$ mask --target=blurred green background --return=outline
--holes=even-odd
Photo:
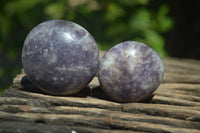
[[[54,19],[60,19],[74,21],[87,29],[91,33],[98,43],[99,49],[106,50],[118,43],[128,40],[133,40],[142,42],[147,44],[155,50],[161,57],[170,56],[189,58],[199,58],[199,41],[198,37],[200,29],[198,22],[200,22],[198,12],[198,1],[189,2],[184,0],[169,1],[171,0],[162,1],[156,0],[79,0],[3,0],[0,5],[0,82],[0,92],[11,85],[13,77],[17,74],[21,72],[22,65],[21,64],[21,55],[24,39],[33,27],[44,21]]]

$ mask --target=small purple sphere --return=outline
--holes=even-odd
[[[158,54],[151,48],[144,44],[139,42],[131,41],[127,41],[119,44],[110,49],[102,58],[100,64],[99,71],[99,75],[98,73],[100,83],[103,88],[104,92],[111,98],[116,101],[121,102],[131,102],[144,100],[144,99],[149,97],[157,88],[160,84],[162,80],[164,72],[164,69],[162,61]]]
[[[69,21],[59,20],[50,20],[42,23],[33,28],[26,38],[24,44],[22,54],[22,61],[25,72],[29,79],[39,88],[51,94],[62,95],[72,94],[77,92],[84,88],[92,79],[95,75],[98,69],[99,61],[99,57],[98,48],[95,40],[86,29],[75,23]]]

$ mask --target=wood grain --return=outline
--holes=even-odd
[[[161,133],[165,132],[170,133],[200,133],[200,61],[187,59],[165,58],[163,60],[165,68],[164,78],[163,82],[154,93],[151,97],[143,101],[136,103],[117,103],[105,95],[99,84],[97,77],[95,77],[91,83],[82,91],[76,94],[68,96],[55,96],[46,94],[33,85],[23,72],[15,77],[10,88],[4,91],[0,99],[0,132],[12,132],[10,133],[18,132],[22,133],[35,132],[61,132],[77,133],[75,132],[91,133],[95,132],[102,133],[146,133],[148,132]]]

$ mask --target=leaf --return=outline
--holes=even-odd
[[[155,31],[151,30],[147,30],[149,31],[146,31],[144,35],[146,41],[146,45],[147,44],[156,51],[159,55],[163,57],[167,55],[167,53],[165,51],[164,47],[165,41],[163,37]]]
[[[150,28],[151,28],[151,19],[150,14],[148,10],[144,8],[140,8],[142,9],[137,9],[139,10],[135,13],[133,15],[131,18],[130,23],[129,21],[130,25],[131,30],[135,31],[139,31],[143,32]]]
[[[169,6],[165,5],[162,5],[158,11],[157,19],[159,27],[161,32],[165,32],[172,28],[173,24],[173,20],[169,17],[167,15],[169,11]]]

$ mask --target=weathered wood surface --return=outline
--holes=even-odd
[[[91,82],[87,88],[77,94],[65,97],[48,95],[33,86],[24,73],[17,75],[13,81],[13,85],[8,89],[4,91],[0,100],[0,133],[8,132],[13,133],[17,132],[22,133],[34,132],[39,133],[54,133],[52,132],[61,133],[92,132],[105,133],[130,133],[134,132],[143,133],[149,132],[160,133],[164,132],[177,133],[200,133],[200,61],[195,60],[183,59],[168,58],[163,60],[165,68],[165,73],[163,82],[150,98],[138,103],[118,103],[113,101],[106,96],[99,85],[97,77]]]

